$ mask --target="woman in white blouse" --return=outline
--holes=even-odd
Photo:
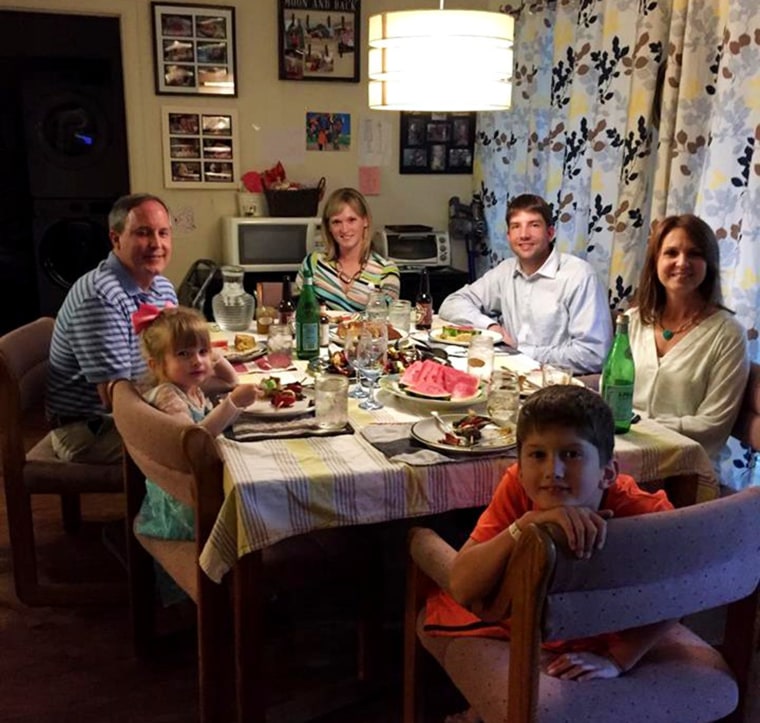
[[[630,337],[636,371],[633,406],[639,413],[700,442],[711,457],[715,457],[725,442],[736,419],[749,372],[746,332],[722,302],[718,245],[714,232],[702,219],[690,214],[667,217],[658,225],[650,238],[637,292],[638,306],[630,311]]]

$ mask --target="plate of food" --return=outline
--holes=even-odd
[[[331,330],[329,338],[331,342],[342,347],[345,342],[345,337],[348,335],[349,329],[356,328],[364,322],[360,319],[351,319],[342,321],[336,326],[334,330]],[[408,334],[389,324],[388,323],[388,343],[396,342]]]
[[[458,414],[442,414],[439,418],[448,431],[444,431],[443,426],[433,417],[418,421],[411,427],[411,436],[426,446],[443,451],[466,454],[481,454],[487,452],[505,452],[516,446],[515,429],[513,425],[498,426],[488,417],[470,413],[466,415]]]
[[[258,383],[266,393],[266,397],[257,401],[245,408],[244,413],[250,415],[260,417],[271,417],[286,418],[314,413],[314,404],[311,390],[306,390],[300,382],[283,383],[278,377],[267,377]]]
[[[456,409],[464,406],[480,404],[486,402],[486,390],[484,384],[478,384],[477,391],[473,394],[458,396],[453,396],[449,394],[442,394],[408,386],[400,383],[402,375],[396,374],[390,374],[380,378],[378,385],[380,389],[407,401],[423,403],[430,407],[441,409]]]
[[[266,346],[258,342],[252,334],[244,333],[236,333],[231,344],[228,340],[221,340],[212,342],[212,346],[217,347],[229,362],[233,363],[242,363],[250,361],[262,355],[266,352]]]
[[[468,346],[473,336],[488,336],[492,338],[495,343],[503,341],[501,334],[490,330],[476,329],[470,326],[448,324],[439,328],[433,329],[428,334],[429,340],[436,343],[457,345],[460,346]]]

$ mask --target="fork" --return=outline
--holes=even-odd
[[[441,417],[437,411],[433,410],[430,413],[431,415],[436,421],[440,429],[446,434],[455,435],[455,431],[452,425]]]

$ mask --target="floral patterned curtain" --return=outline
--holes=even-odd
[[[524,192],[538,193],[554,203],[558,247],[588,260],[608,283],[611,308],[626,308],[635,289],[652,221],[673,213],[694,212],[715,228],[720,244],[724,299],[748,330],[752,359],[760,361],[756,330],[760,309],[760,158],[754,156],[760,132],[760,4],[751,0],[542,0],[504,5],[501,9],[516,16],[515,67],[512,110],[503,113],[479,113],[474,186],[484,202],[487,234],[476,262],[481,272],[509,255],[504,215],[509,198]],[[739,488],[755,482],[755,457],[734,442],[721,465],[722,482]]]

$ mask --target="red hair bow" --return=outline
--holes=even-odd
[[[147,303],[140,304],[136,312],[131,315],[133,326],[136,333],[139,334],[147,328],[162,312],[165,308],[171,308],[176,305],[171,302],[167,302],[163,309]]]

